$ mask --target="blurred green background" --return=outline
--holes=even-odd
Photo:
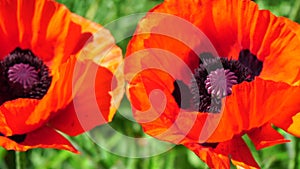
[[[91,141],[88,135],[84,134],[83,135],[71,138],[70,139],[81,152],[80,156],[69,152],[50,149],[37,149],[26,152],[26,168],[31,169],[196,169],[209,168],[197,156],[183,146],[176,146],[172,149],[160,155],[147,158],[127,158],[118,156],[106,151]],[[64,4],[72,11],[84,17],[99,23],[105,25],[121,17],[132,14],[146,12],[163,1],[161,0],[75,0],[57,0]],[[300,168],[299,161],[299,140],[281,131],[286,138],[293,140],[292,142],[267,148],[257,152],[246,136],[245,139],[250,147],[255,158],[262,168],[267,169],[271,168],[276,169],[284,169],[282,168],[295,169]],[[268,9],[279,16],[284,16],[296,21],[300,22],[300,0],[256,0],[261,9]],[[110,125],[117,130],[125,135],[131,135],[139,136],[143,135],[141,128],[138,124],[132,122],[117,113],[113,121]],[[0,169],[15,169],[14,162],[14,152],[5,150],[0,147]],[[134,30],[135,25],[131,24],[137,22],[137,20],[130,23],[122,23],[119,29],[122,33],[131,34]],[[131,113],[130,107],[128,102],[125,98],[120,107],[120,112]],[[118,42],[124,54],[129,38]],[[107,142],[113,144],[121,143],[122,139],[114,138],[106,138]],[[113,35],[118,36],[119,31],[111,30]]]

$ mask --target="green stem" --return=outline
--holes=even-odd
[[[16,169],[24,169],[26,168],[25,153],[23,152],[15,151],[15,157]]]
[[[295,152],[294,161],[294,169],[298,169],[299,165],[298,158],[299,160],[299,153],[298,149],[300,144],[300,139],[296,138],[295,141],[295,148],[294,146],[295,151],[293,152]]]
[[[297,18],[298,16],[297,15],[299,14],[300,10],[300,0],[296,0],[298,1],[294,2],[293,6],[294,6],[291,11],[289,15],[289,17],[291,20],[295,20],[299,18]]]

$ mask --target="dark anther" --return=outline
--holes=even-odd
[[[241,50],[239,54],[239,58],[238,61],[245,66],[251,70],[252,72],[251,78],[254,79],[254,76],[259,76],[262,70],[263,66],[263,62],[257,59],[257,57],[251,53],[248,49],[243,49],[245,50]]]
[[[20,135],[14,135],[6,137],[18,143],[23,143],[21,142],[25,141],[26,137],[26,134],[22,134]]]
[[[207,65],[213,62],[214,62],[215,58],[211,53],[207,52],[204,52],[200,54],[200,64]]]
[[[18,143],[19,143],[23,142],[26,138],[26,134],[17,135],[16,133],[16,135],[8,136],[7,135],[7,139],[8,138]],[[6,137],[5,135],[1,133],[0,132],[0,136]]]
[[[44,64],[42,60],[37,57],[29,50],[24,50],[17,48],[4,58],[0,63],[0,104],[2,104],[6,101],[15,99],[20,98],[30,98],[41,99],[47,92],[53,78],[50,76],[48,67]]]
[[[222,106],[222,102],[221,98],[215,97],[211,97],[210,104],[207,108],[207,111],[205,112],[215,113],[219,113],[221,110]]]
[[[204,147],[208,147],[213,148],[213,149],[217,147],[219,143],[208,143],[207,142],[199,144]]]
[[[172,94],[175,100],[179,107],[184,109],[190,107],[191,99],[191,94],[189,88],[184,82],[180,80],[175,80],[173,84],[174,84],[174,92],[173,90]]]

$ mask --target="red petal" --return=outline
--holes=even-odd
[[[260,75],[263,79],[277,81],[281,81],[292,85],[299,84],[299,76],[300,58],[296,56],[300,53],[298,46],[300,42],[298,25],[293,24],[289,19],[277,17],[267,10],[259,10],[257,5],[249,0],[245,1],[236,0],[212,1],[204,0],[192,1],[175,0],[167,1],[150,11],[170,14],[174,18],[179,17],[186,20],[195,26],[207,36],[220,56],[228,56],[236,60],[241,49],[248,49],[262,61],[264,61],[264,67]],[[193,69],[195,65],[195,56],[188,53],[188,48],[178,42],[191,43],[195,46],[208,43],[197,36],[191,29],[187,29],[189,33],[184,30],[180,30],[180,26],[173,27],[178,24],[166,21],[161,17],[157,17],[153,14],[148,14],[139,24],[134,37],[129,44],[126,55],[128,56],[139,50],[154,48],[158,48],[169,51],[177,55],[177,57],[181,58]],[[204,52],[211,51],[209,48],[198,52]],[[160,30],[161,35],[157,35],[157,30]],[[198,42],[193,39],[198,37]],[[166,32],[176,32],[174,33],[164,33]]]
[[[33,25],[32,29],[33,35],[31,39],[31,45],[29,48],[33,50],[36,55],[43,59],[44,62],[48,62],[47,64],[51,70],[56,70],[59,66],[59,65],[63,63],[62,60],[66,60],[70,55],[64,55],[64,47],[66,43],[72,44],[77,42],[76,41],[72,42],[66,39],[69,28],[71,21],[70,17],[71,13],[66,7],[60,4],[53,1],[34,1],[36,2],[34,10],[35,15],[33,17],[31,21]],[[81,34],[81,31],[76,33]]]
[[[273,18],[268,27],[266,34],[261,36],[265,37],[264,38],[257,55],[261,57],[265,57],[263,68],[262,73],[261,71],[260,77],[266,80],[270,80],[278,82],[279,81],[287,83],[294,86],[299,85],[300,77],[299,79],[300,58],[296,56],[300,53],[300,48],[297,46],[300,42],[300,36],[295,33],[290,25],[294,25],[293,21],[286,18]],[[258,32],[259,30],[255,31]],[[300,27],[300,25],[297,26]]]
[[[106,123],[109,121],[111,121],[114,114],[114,111],[111,112],[111,97],[110,93],[112,90],[112,73],[108,70],[95,64],[90,66],[86,67],[86,64],[82,64],[83,67],[84,68],[74,74],[77,74],[79,79],[75,81],[79,81],[83,82],[82,84],[78,84],[74,86],[75,94],[72,102],[64,109],[60,110],[54,118],[50,121],[50,125],[55,128],[67,134],[72,135],[77,135],[83,132],[91,129],[98,125]],[[77,63],[77,65],[81,63]]]
[[[145,132],[150,135],[159,139],[168,141],[177,144],[180,142],[187,142],[186,137],[192,127],[200,127],[194,124],[195,119],[200,121],[197,124],[201,124],[200,119],[202,118],[197,119],[198,112],[194,113],[183,111],[179,112],[180,110],[172,95],[171,94],[174,89],[173,83],[174,81],[172,77],[168,74],[160,70],[154,69],[148,69],[143,71],[132,79],[130,83],[131,85],[128,91],[132,106],[135,119],[141,124]],[[154,77],[157,81],[152,81]]]
[[[8,43],[2,43],[3,45],[0,56],[2,58],[18,46],[25,49],[30,49],[39,57],[45,61],[49,61],[49,66],[53,60],[60,60],[64,57],[70,57],[63,55],[64,45],[66,43],[77,43],[66,40],[66,35],[69,27],[70,19],[70,11],[68,11],[66,7],[56,2],[48,0],[43,1],[27,0],[21,0],[15,1],[11,0],[5,1],[1,0],[0,20],[1,29],[0,31],[1,41]]]
[[[72,100],[72,87],[73,79],[75,83],[75,81],[80,78],[81,74],[74,75],[74,67],[77,61],[73,56],[65,64],[61,65],[59,73],[57,73],[53,76],[52,83],[47,93],[41,100],[29,99],[19,99],[11,101],[5,102],[1,107],[1,108],[8,124],[12,131],[12,134],[22,134],[27,133],[39,127],[49,120],[49,118],[56,115],[58,110],[65,108]],[[85,68],[89,66],[92,62],[91,60],[87,65],[82,64]],[[77,85],[80,85],[84,82],[80,81],[82,82],[77,82]]]
[[[231,158],[231,162],[238,167],[248,168],[250,169],[259,168],[259,167],[252,155],[248,147],[245,143],[243,139],[240,137],[234,137],[233,139],[225,142],[218,143],[217,147],[216,148],[208,147],[201,146],[200,144],[196,143],[189,143],[183,144],[187,147],[196,153],[203,161],[207,163],[209,167],[214,168],[230,169],[229,158],[230,156]]]
[[[288,132],[298,137],[300,137],[300,113],[298,113],[292,117],[292,121],[293,121],[289,126],[287,129],[285,128],[287,131]]]
[[[297,46],[300,42],[299,37],[299,25],[292,24],[288,19],[278,18],[266,10],[259,10],[257,5],[249,0],[244,1],[236,0],[213,1],[205,0],[186,1],[182,0],[166,0],[164,3],[154,8],[151,12],[160,12],[170,14],[174,17],[178,16],[188,21],[196,26],[207,35],[219,54],[237,59],[239,52],[243,49],[248,49],[265,63],[260,76],[250,83],[245,82],[233,87],[233,94],[225,98],[225,111],[216,131],[208,141],[213,142],[228,141],[236,135],[264,125],[272,119],[274,124],[287,130],[289,126],[293,123],[292,118],[296,113],[300,112],[299,107],[300,102],[297,96],[300,92],[298,88],[300,73],[300,57],[298,57],[300,50]],[[184,34],[180,27],[171,28],[175,25],[171,23],[175,20],[166,21],[164,17],[157,17],[150,13],[140,22],[135,35],[129,44],[126,56],[129,61],[124,70],[128,81],[140,71],[153,66],[170,74],[173,79],[183,80],[187,83],[189,74],[184,74],[179,66],[166,57],[168,52],[176,55],[174,60],[181,59],[191,69],[196,66],[195,55],[190,55],[189,48],[193,49],[196,44],[193,38],[197,37],[192,31],[188,34]],[[171,95],[173,89],[172,80],[157,77],[161,73],[155,73],[151,76],[141,73],[141,77],[131,83],[129,88],[130,98],[134,107],[141,111],[151,109],[151,104],[148,99],[150,91],[157,88],[164,94],[166,103],[165,110],[153,123],[143,124],[144,130],[153,135],[167,130],[177,118],[179,111]],[[197,140],[204,121],[199,116],[188,136],[191,140]],[[181,41],[187,39],[190,35],[192,45],[188,45]],[[139,113],[141,117],[152,116],[148,114]],[[177,68],[178,70],[175,77],[171,72]],[[187,127],[178,125],[179,130]],[[156,51],[161,48],[165,53]],[[198,39],[200,44],[205,43]],[[160,114],[154,111],[154,115]]]
[[[230,169],[230,163],[229,159],[228,154],[223,154],[215,152],[216,151],[211,148],[204,147],[197,143],[188,143],[184,145],[191,150],[202,160],[211,168],[220,169]]]
[[[123,62],[123,58],[121,49],[115,44],[115,40],[109,31],[100,25],[96,23],[89,21],[82,17],[74,14],[73,13],[72,18],[73,23],[81,24],[82,32],[93,32],[93,37],[88,40],[88,43],[82,44],[79,43],[74,50],[73,53],[77,51],[75,50],[81,45],[85,45],[80,52],[76,54],[79,60],[83,59],[84,60],[90,60],[102,67],[108,69],[113,74],[113,78],[111,83],[110,81],[111,88],[110,95],[112,96],[111,99],[110,115],[109,119],[111,119],[114,114],[119,106],[122,99],[125,91],[124,87],[125,83],[124,81]],[[85,36],[80,38],[86,38]],[[101,68],[98,69],[101,70]]]
[[[249,83],[244,83],[234,86],[233,89],[232,95],[226,97],[225,104],[225,108],[221,119],[218,127],[215,132],[212,136],[208,141],[213,142],[225,141],[231,138],[235,135],[261,126],[265,124],[270,121],[280,128],[286,129],[291,123],[291,118],[295,113],[300,111],[299,105],[300,101],[297,97],[299,96],[300,91],[300,87],[292,87],[285,83],[264,80],[257,77],[253,82]]]
[[[17,18],[17,7],[18,1],[14,1],[10,0],[10,1],[1,0],[0,3],[0,38],[1,47],[0,54],[0,59],[1,59],[15,49],[20,44],[19,41],[19,34]]]
[[[8,101],[1,105],[0,108],[0,114],[3,115],[7,124],[2,128],[1,129],[1,133],[2,133],[8,136],[10,135],[17,134],[23,134],[33,130],[39,127],[43,124],[41,120],[39,123],[35,123],[29,124],[26,123],[27,120],[31,114],[31,113],[35,111],[35,108],[39,101],[34,99],[15,99],[17,100]],[[7,131],[2,131],[2,130],[7,128],[11,131],[5,130]]]
[[[299,123],[298,119],[299,115],[296,115],[300,112],[299,101],[300,103],[299,97],[300,87],[291,87],[291,89],[284,95],[282,95],[279,103],[273,102],[272,103],[272,104],[276,103],[277,104],[281,103],[282,104],[280,108],[281,112],[272,118],[270,122],[274,124],[274,125],[283,129],[288,132],[289,132],[294,135],[300,137],[300,133],[298,129]],[[270,108],[272,107],[271,105]]]
[[[88,74],[86,70],[90,70],[90,65],[94,65],[94,70],[97,70],[98,66],[91,61],[87,61],[83,63],[81,63],[81,67],[85,72],[74,73],[74,68],[77,62],[74,56],[65,63],[66,64],[61,65],[59,73],[53,76],[52,83],[47,93],[41,100],[27,99],[19,99],[11,101],[5,102],[1,107],[1,108],[8,124],[12,131],[12,134],[22,134],[27,133],[39,127],[49,120],[49,118],[55,116],[59,110],[63,109],[70,104],[77,90],[72,91],[73,85],[73,81],[77,88],[85,82],[79,79],[85,79]],[[112,74],[109,74],[110,79]],[[98,77],[101,78],[101,76]]]
[[[25,140],[21,143],[17,143],[5,137],[0,137],[0,146],[1,146],[8,150],[25,151],[29,149],[38,148],[51,148],[67,150],[75,153],[79,153],[72,145],[70,142],[54,130],[51,128],[47,127],[43,127],[31,132],[26,134],[26,136]]]
[[[65,6],[51,0],[43,0],[39,1],[31,0],[0,0],[0,41],[3,47],[0,52],[1,59],[16,47],[26,48],[31,50],[49,66],[53,77],[51,85],[46,95],[39,101],[27,99],[19,99],[5,103],[0,110],[4,117],[1,120],[0,124],[6,124],[1,128],[1,132],[7,135],[28,133],[45,124],[48,120],[56,115],[58,111],[67,107],[71,102],[76,93],[72,90],[73,84],[79,86],[83,82],[76,82],[82,75],[73,75],[74,67],[78,58],[83,58],[87,54],[89,56],[83,59],[89,60],[86,66],[89,66],[92,62],[102,66],[110,70],[109,74],[110,88],[108,95],[108,87],[104,85],[103,94],[97,94],[97,99],[102,96],[104,101],[98,103],[106,119],[111,120],[120,102],[124,92],[123,71],[117,71],[118,66],[122,63],[122,54],[120,49],[115,44],[113,36],[105,29],[99,25],[91,22],[70,12]],[[100,31],[90,39],[93,33]],[[113,80],[111,72],[116,74]],[[107,80],[106,76],[99,83]],[[92,51],[89,45],[95,47]],[[84,52],[83,57],[78,55]],[[90,43],[86,44],[88,38]]]
[[[271,126],[269,123],[259,128],[253,129],[252,131],[248,132],[247,133],[250,138],[254,144],[257,150],[270,146],[272,146],[278,144],[289,142],[289,140],[287,140],[280,134],[274,129]]]
[[[0,133],[4,134],[5,135],[12,135],[12,132],[6,121],[6,119],[3,113],[1,111],[0,116],[0,127],[1,125],[0,129]]]
[[[58,71],[54,77],[53,75],[52,83],[46,95],[40,100],[39,104],[35,106],[35,111],[32,111],[32,112],[26,121],[27,125],[33,124],[40,123],[43,121],[49,120],[50,116],[54,116],[58,110],[65,108],[71,101],[72,99],[72,84],[74,67],[76,62],[76,58],[70,58],[65,64],[61,65],[59,73]]]
[[[244,168],[254,169],[256,168],[260,168],[253,157],[247,145],[241,137],[236,137],[230,141],[225,143],[224,147],[226,150],[226,147],[229,148],[229,152],[231,156],[231,160],[234,165]],[[219,149],[222,151],[223,144],[222,143],[222,147],[218,148]]]
[[[276,126],[281,128],[291,134],[295,136],[300,137],[300,113],[289,112],[289,113],[280,114],[272,119],[271,122]]]
[[[42,100],[44,104],[40,103],[38,108],[42,113],[36,112],[31,115],[27,122],[30,123],[35,123],[40,120],[39,118],[45,119],[50,116],[54,116],[58,113],[50,114],[51,113],[63,109],[71,103],[73,95],[74,96],[84,95],[76,92],[90,91],[88,90],[83,85],[87,85],[85,81],[90,79],[91,85],[96,82],[95,86],[97,86],[91,90],[98,89],[97,94],[98,104],[105,118],[111,120],[122,99],[124,93],[124,89],[123,87],[124,83],[122,67],[120,66],[122,63],[122,54],[119,47],[115,46],[113,38],[107,29],[101,28],[98,24],[100,31],[93,35],[93,39],[89,39],[89,43],[87,43],[79,53],[69,59],[65,63],[61,65],[57,72],[53,76],[52,82],[53,86],[50,87],[48,92]],[[92,29],[94,32],[96,24],[89,25],[88,29],[86,28],[90,21],[85,21],[83,29],[88,30]],[[77,18],[76,23],[80,17],[75,17],[75,14],[72,19]],[[112,73],[114,73],[114,77],[112,77]],[[52,110],[48,110],[50,106]],[[83,21],[82,17],[80,21]],[[81,37],[84,39],[87,37]],[[97,72],[97,75],[93,74]],[[108,96],[108,90],[110,93]]]

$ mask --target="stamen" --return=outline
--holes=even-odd
[[[263,66],[263,62],[259,60],[258,59],[258,58],[247,49],[245,49],[240,51],[238,61],[245,66],[249,68],[252,72],[251,78],[254,79],[255,76],[259,76],[262,70]]]

